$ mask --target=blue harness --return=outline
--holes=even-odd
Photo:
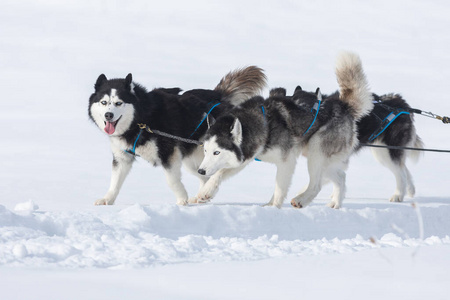
[[[378,129],[374,131],[370,137],[369,136],[369,141],[373,141],[375,139],[387,129],[400,115],[405,114],[410,114],[410,112],[397,108],[393,108],[389,106],[383,104],[377,101],[378,102],[374,102],[375,106],[375,107],[372,113],[380,120],[380,125]],[[381,113],[379,108],[384,108],[384,110],[389,112],[387,116],[386,116],[382,119],[383,118],[378,115]]]
[[[315,122],[316,119],[319,111],[320,109],[322,98],[322,96],[319,88],[317,92],[317,97],[316,101],[313,106],[311,110],[311,112],[314,116],[314,118],[312,122],[308,128],[303,134],[304,135],[308,132]]]
[[[135,141],[132,149],[125,149],[124,151],[134,156],[140,156],[135,153],[137,143],[141,135],[144,128],[140,126],[140,130],[138,135]],[[221,104],[220,102],[212,106],[208,113],[205,113],[205,115],[202,119],[198,125],[189,137],[190,138],[192,137],[202,124],[208,117],[214,108]],[[186,141],[190,142],[189,139],[185,139],[168,134],[163,134],[164,136],[171,137],[177,139]],[[156,129],[155,132],[157,131]]]

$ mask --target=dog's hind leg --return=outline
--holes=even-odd
[[[275,206],[280,209],[286,197],[289,187],[291,183],[293,174],[294,174],[296,163],[296,155],[290,153],[287,158],[281,162],[276,164],[277,168],[276,180],[275,189],[274,193],[269,203],[265,204],[265,206]]]
[[[181,180],[182,174],[181,169],[182,163],[181,154],[177,150],[173,155],[170,160],[170,164],[163,166],[165,173],[167,182],[170,189],[174,192],[176,199],[176,204],[181,205],[187,205],[188,201],[188,195],[186,190]]]
[[[116,154],[113,153],[112,172],[111,177],[110,186],[107,192],[103,198],[98,200],[93,204],[97,205],[113,205],[124,181],[128,174],[132,166],[134,159],[131,155],[125,153],[119,150]]]
[[[400,157],[394,160],[391,156],[388,150],[384,149],[377,149],[373,148],[372,152],[375,157],[381,164],[387,168],[394,174],[396,181],[396,189],[394,193],[390,198],[390,202],[402,202],[406,193],[406,189],[410,181],[412,184],[411,176],[405,165],[405,160],[404,156],[400,156]]]
[[[415,188],[411,173],[409,171],[405,164],[404,166],[406,174],[407,182],[407,193],[410,198],[414,197],[415,193]]]
[[[339,209],[342,205],[343,200],[345,197],[346,188],[345,183],[346,179],[346,175],[345,171],[338,167],[334,167],[327,170],[326,175],[332,182],[333,184],[333,189],[332,200],[326,205],[332,208]]]

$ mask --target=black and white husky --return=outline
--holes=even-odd
[[[357,130],[358,144],[353,153],[356,153],[363,148],[363,144],[369,144],[383,146],[410,147],[422,149],[424,145],[421,139],[417,134],[414,124],[414,117],[411,112],[411,108],[405,100],[398,94],[388,94],[380,96],[372,93],[374,106],[370,113],[360,119],[357,123]],[[411,197],[415,195],[415,188],[411,174],[406,165],[407,158],[417,161],[420,155],[420,151],[412,151],[401,149],[374,148],[373,147],[371,152],[377,160],[394,174],[396,181],[396,190],[389,200],[392,202],[402,202],[406,194]],[[299,85],[294,93],[301,102],[315,97],[313,92],[302,91]]]
[[[268,205],[281,207],[288,191],[298,156],[302,154],[307,157],[310,181],[305,190],[297,195],[290,203],[295,207],[303,207],[309,204],[320,191],[323,182],[330,180],[335,184],[336,190],[329,206],[335,208],[341,207],[345,191],[345,172],[349,157],[357,145],[356,122],[373,108],[372,98],[359,56],[347,52],[340,55],[337,61],[336,72],[341,94],[330,95],[326,101],[318,102],[319,92],[311,98],[306,99],[295,94],[291,97],[287,97],[284,89],[273,90],[268,99],[264,100],[260,97],[253,98],[218,118],[206,133],[204,143],[205,157],[199,168],[199,173],[210,177],[197,195],[197,201],[207,201],[214,196],[221,181],[239,171],[256,158],[262,161],[274,163],[277,167],[275,191]]]
[[[379,96],[374,94],[374,110],[357,122],[358,130],[358,139],[360,143],[389,146],[412,147],[422,149],[424,145],[421,139],[417,134],[414,124],[413,114],[409,112],[411,108],[405,100],[399,94],[390,94]],[[406,194],[412,198],[415,193],[415,188],[411,174],[406,165],[407,157],[416,162],[420,155],[420,151],[411,151],[400,149],[371,148],[373,154],[378,161],[392,172],[396,179],[396,190],[389,200],[392,202],[402,202]],[[389,126],[382,124],[392,120]],[[358,150],[363,146],[359,145],[356,150]]]
[[[95,92],[90,96],[88,112],[91,120],[103,131],[109,135],[113,156],[111,182],[109,189],[103,198],[96,201],[95,205],[109,205],[113,204],[127,175],[132,167],[136,155],[146,160],[155,166],[163,166],[169,187],[175,194],[177,204],[184,205],[188,203],[188,196],[185,188],[181,181],[181,164],[201,179],[201,187],[208,178],[199,174],[197,170],[203,158],[203,148],[197,145],[153,133],[147,130],[142,130],[137,124],[145,124],[147,128],[178,137],[199,140],[206,131],[205,113],[217,117],[237,105],[258,94],[266,84],[266,78],[262,69],[252,66],[231,72],[223,78],[214,90],[194,89],[179,95],[180,89],[156,89],[149,92],[142,86],[133,82],[131,73],[124,79],[107,79],[105,75],[100,75],[95,84]]]

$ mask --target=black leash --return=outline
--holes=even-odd
[[[359,144],[362,146],[378,148],[384,148],[400,150],[405,150],[422,151],[437,152],[446,153],[450,153],[450,150],[431,149],[421,148],[405,147],[401,146],[397,146],[379,145],[375,145],[363,143]]]
[[[196,140],[185,138],[184,138],[170,134],[157,130],[152,130],[147,124],[139,123],[138,125],[140,129],[145,130],[150,133],[158,134],[158,135],[173,139],[178,140],[183,142],[188,143],[194,144],[202,146],[203,145],[202,142]]]
[[[445,116],[443,117],[442,117],[431,112],[421,111],[423,110],[417,109],[412,108],[410,109],[404,109],[410,112],[418,114],[435,119],[440,120],[445,124],[449,124],[450,122],[450,118]]]

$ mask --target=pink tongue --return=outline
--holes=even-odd
[[[106,124],[105,128],[104,129],[105,132],[110,135],[114,133],[115,131],[115,123],[112,123],[107,121]]]

